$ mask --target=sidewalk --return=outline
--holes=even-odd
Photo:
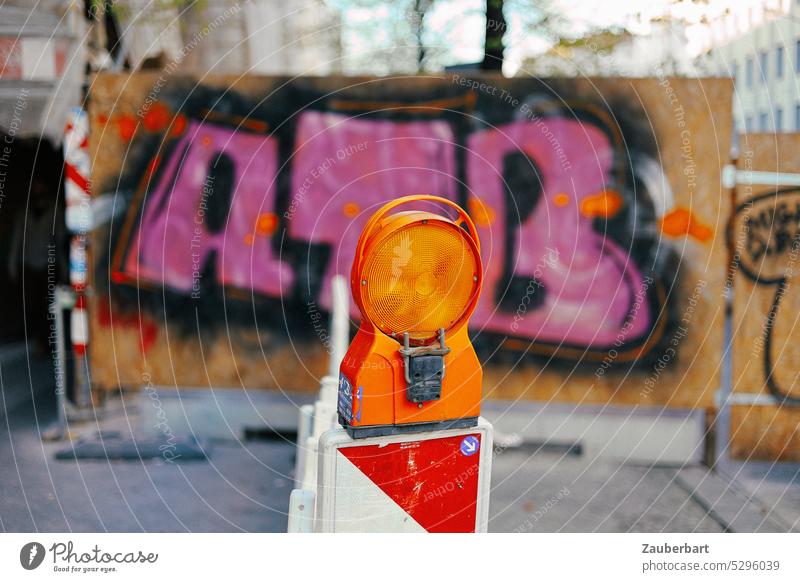
[[[71,446],[67,443],[42,443],[39,433],[54,418],[52,401],[39,401],[36,415],[30,405],[19,407],[0,422],[9,438],[0,439],[0,490],[0,528],[4,531],[243,531],[280,532],[286,529],[286,511],[293,478],[294,443],[280,437],[254,441],[216,440],[210,443],[208,460],[167,463],[163,460],[108,461],[104,460],[61,461],[54,458],[56,452]],[[564,451],[507,448],[494,457],[489,529],[493,532],[655,532],[800,531],[800,480],[797,466],[725,465],[715,474],[701,467],[654,467],[602,461]],[[138,422],[136,409],[123,410],[117,402],[103,421],[79,428],[82,435],[102,431],[106,437],[130,438]]]
[[[774,466],[770,472],[757,464],[742,466],[730,463],[714,473],[703,466],[659,467],[612,463],[573,455],[508,451],[494,459],[491,506],[490,531],[581,532],[769,532],[800,531],[800,465]]]

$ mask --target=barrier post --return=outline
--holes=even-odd
[[[467,332],[467,323],[477,302],[483,277],[477,233],[468,214],[452,202],[433,196],[410,196],[388,203],[370,219],[359,239],[351,275],[351,293],[362,315],[359,330],[339,365],[336,408],[339,425],[319,434],[320,427],[329,425],[330,376],[323,379],[320,400],[315,406],[306,455],[317,449],[316,463],[306,457],[303,489],[293,492],[293,507],[313,491],[315,532],[482,532],[487,530],[493,429],[480,415],[482,370]],[[455,220],[437,212],[418,210],[392,213],[398,206],[448,207],[459,214]],[[295,510],[289,520],[297,530],[300,517]],[[316,471],[316,488],[310,483]]]
[[[89,233],[92,227],[92,215],[90,193],[90,162],[88,150],[88,137],[89,133],[88,116],[84,110],[76,107],[69,110],[65,127],[63,148],[65,163],[65,179],[66,225],[72,236],[70,241],[69,262],[69,271],[70,283],[75,294],[75,300],[70,319],[70,336],[75,362],[75,403],[78,408],[87,408],[91,403],[91,386],[88,354],[89,334],[89,323],[86,298],[89,263]]]

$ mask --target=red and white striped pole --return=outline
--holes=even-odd
[[[65,177],[66,224],[70,232],[79,235],[85,234],[91,229],[91,209],[89,176],[90,172],[90,160],[88,150],[88,118],[85,112],[80,108],[73,108],[68,111],[64,139]]]
[[[82,108],[73,108],[68,111],[64,139],[66,226],[72,234],[69,256],[70,267],[69,271],[70,283],[75,294],[75,301],[70,320],[70,338],[76,363],[75,370],[75,399],[78,406],[88,406],[91,397],[87,353],[89,338],[89,326],[87,309],[86,292],[88,268],[88,234],[92,226],[90,190],[90,161],[88,149],[88,116]]]

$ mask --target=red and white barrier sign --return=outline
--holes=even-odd
[[[319,440],[319,477],[317,493],[316,530],[324,532],[484,532],[487,528],[493,434],[491,425],[481,419],[477,427],[472,428],[370,438],[354,440],[342,429],[329,430]]]
[[[70,243],[69,261],[70,265],[70,282],[76,293],[76,301],[71,313],[70,326],[70,337],[74,353],[78,358],[86,357],[89,338],[89,328],[86,299],[84,295],[87,285],[88,263],[88,233],[92,226],[90,190],[90,160],[88,150],[89,127],[87,114],[83,109],[76,107],[69,110],[64,132],[65,188],[66,215],[65,219],[67,227],[73,234]],[[88,393],[88,379],[79,371],[77,383],[82,384],[81,393]]]
[[[66,226],[72,233],[81,234],[86,233],[92,226],[90,191],[90,159],[88,149],[88,141],[89,127],[87,114],[83,109],[76,107],[69,110],[64,134],[65,180]]]
[[[79,294],[76,298],[76,302],[70,314],[70,338],[74,351],[77,356],[83,356],[86,352],[88,341],[88,333],[89,325],[87,312],[85,306],[85,300],[84,296]]]

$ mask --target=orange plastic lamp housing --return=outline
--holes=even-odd
[[[379,329],[388,335],[399,336],[408,331],[411,341],[426,342],[435,339],[439,329],[448,330],[467,318],[471,312],[470,308],[479,291],[479,258],[465,231],[451,222],[435,218],[416,221],[396,228],[390,223],[383,228],[389,231],[369,247],[369,253],[362,267],[359,284],[365,316]]]
[[[483,276],[477,232],[467,213],[452,201],[432,196],[409,196],[392,201],[381,208],[370,219],[359,238],[351,274],[351,287],[354,299],[362,314],[359,330],[341,364],[337,410],[340,422],[352,438],[476,426],[479,414],[482,388],[482,369],[469,338],[467,325],[478,299]],[[396,207],[413,204],[435,205],[435,213],[416,209],[392,213]],[[442,205],[457,210],[458,217],[452,220],[438,212]]]
[[[407,332],[413,344],[431,343],[441,329],[448,331],[466,322],[474,310],[479,295],[482,278],[479,244],[474,225],[462,209],[448,200],[432,196],[408,196],[388,203],[374,215],[363,231],[359,242],[351,276],[352,293],[364,317],[385,334],[400,339]],[[460,213],[457,222],[440,215],[421,211],[402,212],[392,215],[387,215],[395,207],[417,201],[434,202],[451,206]]]

